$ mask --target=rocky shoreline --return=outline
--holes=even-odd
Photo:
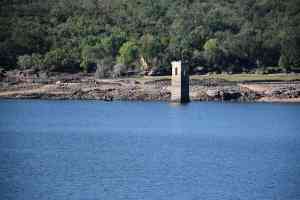
[[[93,76],[89,75],[77,75],[69,76],[54,76],[43,81],[39,81],[36,79],[19,80],[14,82],[10,79],[2,80],[0,90],[0,99],[39,99],[72,100],[95,100],[112,101],[116,100],[139,101],[169,101],[171,94],[170,92],[171,82],[169,78],[136,78],[114,79],[103,79],[95,80]],[[209,79],[200,80],[191,78],[190,83],[190,97],[192,101],[225,101],[248,102],[300,102],[300,82],[296,81],[284,82],[255,82],[247,83],[231,82],[223,80]]]

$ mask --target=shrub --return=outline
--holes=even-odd
[[[23,69],[27,69],[32,68],[37,69],[41,69],[44,64],[43,58],[42,55],[38,54],[33,54],[31,55],[27,55],[19,56],[18,59],[18,66],[22,68]]]
[[[205,44],[203,48],[204,48],[204,58],[206,59],[207,63],[209,66],[213,66],[213,68],[218,68],[218,65],[222,64],[220,63],[223,59],[222,58],[222,52],[219,48],[218,40],[216,39],[209,39]]]
[[[79,67],[77,59],[71,53],[64,49],[55,49],[50,51],[45,55],[44,62],[46,68],[51,71],[70,72],[77,72],[79,69]]]
[[[117,59],[118,63],[124,64],[127,65],[131,65],[138,57],[138,52],[139,54],[138,47],[135,42],[130,41],[123,44],[119,51],[119,57]]]
[[[22,55],[24,56],[19,56],[18,58],[18,62],[17,62],[19,67],[21,67],[23,69],[27,69],[31,67],[32,66],[31,57],[30,55]]]
[[[212,52],[212,53],[218,50],[218,44],[217,39],[209,39],[204,45],[204,47],[203,47],[205,51]]]
[[[152,35],[148,34],[145,34],[141,39],[141,48],[140,46],[141,53],[145,60],[151,64],[156,64],[155,61],[158,55],[161,50],[161,47],[160,40]]]
[[[106,66],[109,60],[110,61],[112,62],[111,55],[107,53],[107,51],[104,46],[100,43],[93,46],[86,46],[82,49],[81,56],[81,62],[80,66],[82,70],[86,71],[87,72],[95,70],[93,69],[95,65],[102,65],[104,62]]]

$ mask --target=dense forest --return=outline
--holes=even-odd
[[[175,60],[183,60],[188,63],[193,72],[228,72],[232,73],[270,70],[287,72],[300,69],[300,0],[294,0],[1,0],[0,11],[0,68],[7,70],[16,68],[65,72],[91,71],[97,68],[101,76],[112,76],[130,73],[139,73],[152,70],[162,71],[167,74],[170,69],[170,61]]]

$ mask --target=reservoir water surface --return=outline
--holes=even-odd
[[[192,103],[180,106],[159,102],[117,102],[109,103],[94,101],[76,101],[2,100],[0,104],[0,199],[11,200],[56,200],[60,199],[85,200],[237,200],[282,200],[300,200],[300,104],[271,104],[257,103],[253,104],[225,103]]]

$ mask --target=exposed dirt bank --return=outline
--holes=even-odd
[[[41,81],[37,79],[20,79],[11,77],[1,81],[0,90],[0,98],[21,99],[85,99],[110,101],[115,100],[165,101],[169,100],[171,95],[170,91],[171,83],[169,78],[138,78],[116,79],[108,79],[96,80],[90,75],[64,75],[49,77]],[[220,79],[207,79],[191,78],[190,85],[190,96],[192,101],[241,101],[252,102],[256,101],[261,102],[300,102],[300,82],[294,81],[285,82],[257,83],[253,82],[245,84],[245,83],[232,82]]]

